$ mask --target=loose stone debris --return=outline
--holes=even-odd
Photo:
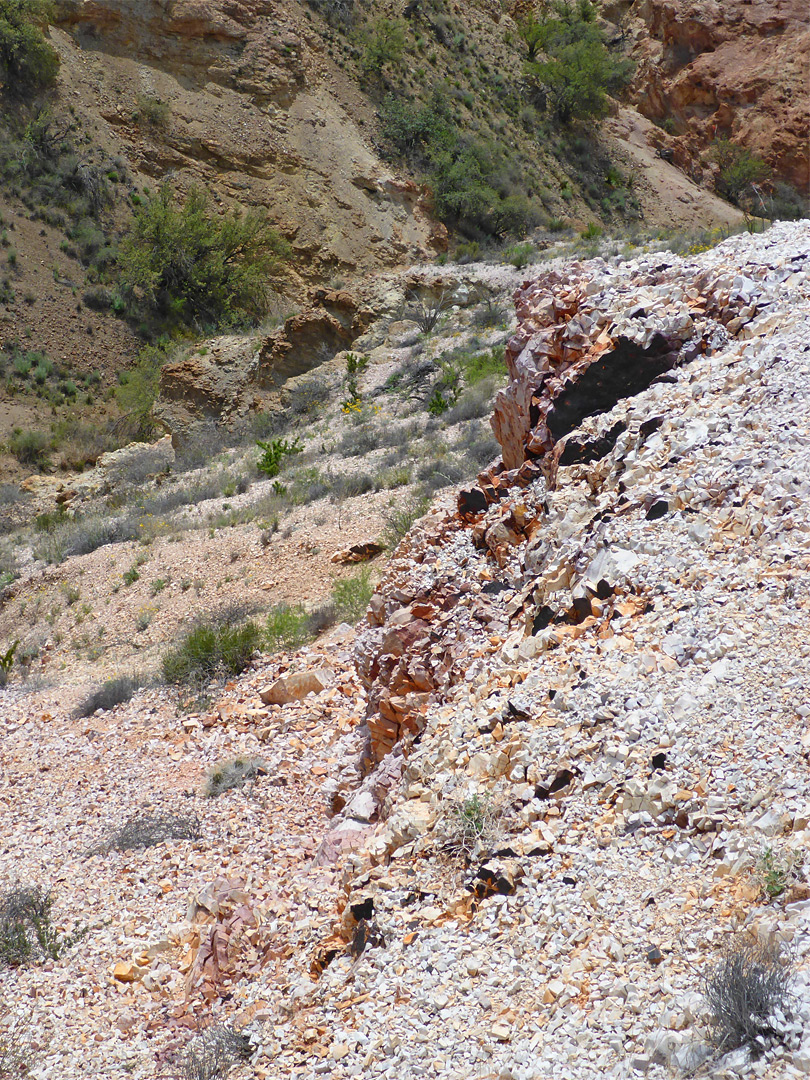
[[[810,222],[734,238],[692,260],[659,253],[610,268],[597,260],[519,289],[520,326],[509,350],[511,379],[495,414],[505,459],[472,489],[436,503],[396,550],[359,633],[257,664],[201,714],[177,718],[168,693],[148,689],[109,713],[71,720],[54,691],[3,690],[2,877],[54,888],[54,916],[64,930],[81,921],[89,932],[60,960],[4,973],[3,996],[9,1014],[36,1013],[33,1077],[155,1076],[163,1053],[214,1021],[250,1038],[254,1056],[233,1077],[495,1077],[514,1080],[755,1076],[778,1080],[810,1074],[810,876],[802,863],[810,837],[810,674]],[[789,945],[797,963],[792,995],[759,1056],[709,1045],[700,978],[738,933]],[[123,821],[148,803],[152,813],[199,812],[202,836],[135,851],[85,853],[98,842],[95,821]],[[454,856],[444,843],[453,810],[478,795],[499,810],[490,842]],[[203,801],[201,781],[213,761],[260,754],[267,771],[260,784]],[[776,897],[764,890],[760,867],[768,849],[792,867],[791,879]]]

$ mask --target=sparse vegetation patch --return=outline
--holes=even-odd
[[[231,760],[218,763],[209,772],[205,788],[205,794],[209,797],[213,798],[228,790],[242,787],[249,781],[253,783],[259,775],[267,773],[267,763],[261,758],[238,757]]]
[[[249,1039],[229,1027],[222,1025],[212,1025],[189,1044],[181,1063],[180,1072],[181,1080],[222,1080],[234,1065],[241,1060],[247,1060],[251,1056],[253,1049]]]
[[[332,590],[332,601],[337,617],[346,622],[355,623],[364,615],[373,594],[374,588],[371,582],[370,572],[367,567],[356,576],[337,581]]]
[[[239,674],[246,668],[254,653],[262,645],[262,632],[254,622],[247,622],[240,625],[232,625],[226,618],[221,621],[212,621],[200,623],[190,631],[177,647],[165,653],[162,662],[162,670],[165,681],[172,684],[200,684],[220,675]]]
[[[13,967],[21,966],[41,957],[57,959],[65,941],[54,928],[51,921],[52,895],[36,886],[13,888],[0,896],[0,963]]]
[[[152,847],[169,840],[198,840],[202,834],[199,818],[195,815],[182,815],[167,813],[156,813],[140,812],[134,814],[118,829],[111,834],[100,850],[105,851],[115,850],[124,851]]]
[[[77,708],[74,715],[78,717],[87,717],[99,710],[109,710],[117,705],[129,701],[142,684],[142,680],[133,676],[119,676],[108,680],[100,687],[89,695]]]
[[[777,941],[760,942],[742,938],[734,940],[726,949],[722,957],[711,969],[705,979],[704,992],[710,1015],[709,1020],[712,1042],[725,1052],[746,1045],[757,1056],[765,1049],[763,1040],[780,1038],[781,1027],[775,1015],[777,1010],[788,1014],[793,970],[791,958]]]
[[[54,5],[47,0],[0,0],[0,87],[7,95],[22,97],[52,84],[55,80],[60,64],[58,53],[45,38],[43,31],[47,24],[54,16]]]

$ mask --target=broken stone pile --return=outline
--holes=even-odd
[[[338,951],[307,998],[309,1023],[332,1025],[329,1075],[556,1077],[662,1077],[703,1066],[704,1075],[790,1077],[810,1073],[810,875],[801,862],[810,837],[810,674],[810,423],[810,224],[793,223],[733,239],[694,260],[658,254],[613,268],[594,263],[526,285],[516,295],[522,322],[510,346],[511,383],[500,399],[493,426],[504,444],[504,460],[455,506],[440,504],[415,528],[392,560],[356,645],[357,669],[367,694],[363,820],[379,824],[344,861],[343,941],[369,920],[384,943],[358,957]],[[756,1062],[707,1044],[700,976],[738,933],[789,944],[797,960],[796,999],[783,1033]],[[760,870],[768,850],[797,869],[775,901],[763,889]],[[489,809],[472,846],[459,843],[458,822],[474,800]],[[351,815],[351,803],[332,822],[339,829]],[[529,460],[536,478],[516,474]]]
[[[53,688],[28,699],[21,688],[6,687],[2,715],[2,879],[54,888],[59,931],[90,930],[57,961],[3,972],[3,1003],[9,1015],[35,1018],[33,1079],[170,1075],[184,1039],[210,1022],[228,1023],[250,1038],[255,1053],[229,1076],[485,1080],[661,1080],[681,1075],[795,1080],[810,1073],[810,505],[810,222],[737,237],[691,260],[659,253],[612,268],[597,261],[523,287],[503,423],[514,452],[469,490],[435,503],[394,554],[358,633],[346,627],[296,655],[261,659],[204,712],[180,716],[166,689],[151,689],[110,713],[71,718]],[[789,949],[795,965],[792,992],[758,1055],[710,1042],[701,978],[738,936]],[[98,819],[114,825],[138,809],[198,813],[202,836],[135,852],[98,849]],[[207,800],[200,793],[216,762],[259,760],[252,783]],[[668,368],[647,355],[657,335],[667,339]],[[548,295],[573,299],[549,323]],[[555,427],[555,410],[580,417],[565,431]]]

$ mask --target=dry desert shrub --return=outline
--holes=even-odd
[[[102,852],[111,850],[124,851],[152,847],[169,840],[198,840],[201,835],[201,826],[199,818],[195,815],[183,815],[167,813],[146,813],[136,812],[120,828],[112,833],[104,844],[97,850]]]
[[[789,1011],[793,967],[791,955],[776,941],[762,942],[739,938],[732,941],[705,977],[704,992],[710,1015],[709,1024],[712,1042],[725,1052],[745,1045],[754,1052],[761,1051],[767,1040],[781,1037],[781,1032],[777,1012],[784,1014]]]
[[[21,1017],[13,1015],[10,1001],[0,1002],[0,1080],[20,1080],[29,1075],[30,1066],[33,1062],[33,1056],[30,1035],[32,1020],[30,1014]]]
[[[243,787],[249,780],[253,785],[258,776],[267,772],[267,764],[262,758],[237,757],[231,760],[217,763],[209,772],[205,787],[205,794],[209,797],[213,798],[230,789]]]
[[[245,1060],[251,1056],[252,1048],[249,1039],[229,1027],[222,1025],[214,1025],[206,1030],[189,1045],[184,1062],[182,1075],[184,1080],[219,1080],[240,1060]]]
[[[462,858],[468,865],[478,854],[494,845],[498,836],[498,813],[489,796],[475,793],[449,808],[445,821],[445,835],[444,850],[453,857]]]
[[[74,716],[78,718],[88,717],[98,710],[108,710],[119,704],[128,702],[139,688],[143,685],[143,681],[137,676],[121,676],[108,680],[79,704],[74,712]]]

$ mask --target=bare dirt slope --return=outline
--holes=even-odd
[[[182,3],[169,9],[150,0],[145,5],[76,3],[67,8],[63,30],[53,33],[63,61],[61,76],[64,96],[94,117],[99,138],[116,144],[142,179],[155,184],[170,176],[173,187],[182,192],[195,182],[205,184],[226,202],[265,206],[291,242],[298,270],[321,276],[336,268],[374,267],[426,256],[435,228],[424,208],[419,189],[399,178],[378,158],[362,125],[374,119],[371,105],[325,53],[323,38],[298,6],[231,6],[214,3]],[[166,118],[152,124],[141,115],[145,98],[162,103]]]
[[[622,106],[615,115],[605,121],[601,135],[609,144],[612,156],[633,180],[633,191],[641,205],[645,223],[653,227],[691,230],[705,222],[710,226],[734,225],[740,221],[740,211],[710,191],[693,183],[685,173],[667,160],[669,140],[662,131],[634,109]]]

